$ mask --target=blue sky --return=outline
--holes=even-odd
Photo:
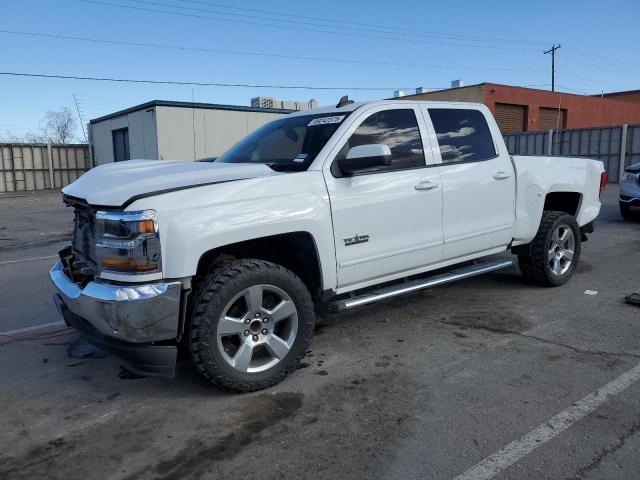
[[[304,2],[289,0],[99,0],[0,0],[0,30],[79,37],[107,41],[169,45],[188,49],[147,47],[0,33],[0,71],[144,79],[251,84],[386,88],[369,91],[342,90],[328,91],[151,85],[10,77],[0,75],[0,137],[8,131],[18,135],[37,129],[45,111],[69,107],[75,113],[74,92],[86,120],[153,99],[178,100],[247,105],[253,96],[264,95],[293,100],[317,99],[321,105],[335,103],[343,93],[357,100],[391,97],[394,88],[442,88],[459,78],[470,84],[484,81],[547,88],[550,81],[550,57],[541,53],[555,42],[563,45],[557,56],[557,90],[593,93],[640,88],[640,58],[637,47],[637,35],[640,30],[640,1],[632,0],[612,2],[540,0],[533,2],[459,0],[455,2],[400,1],[338,1]],[[193,48],[286,56],[266,56],[189,50]],[[289,58],[294,56],[330,58],[334,60]]]

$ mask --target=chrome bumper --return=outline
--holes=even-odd
[[[181,290],[182,286],[180,282],[145,284],[115,285],[90,282],[82,289],[65,275],[61,262],[59,261],[50,269],[50,277],[66,307],[74,314],[87,322],[102,335],[126,342],[139,343],[146,343],[155,341],[176,339],[178,332]]]

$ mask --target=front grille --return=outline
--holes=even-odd
[[[91,263],[95,263],[95,217],[92,211],[87,206],[75,205],[74,228],[72,240],[72,245],[74,253],[78,255],[80,259]]]

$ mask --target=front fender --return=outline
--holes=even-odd
[[[131,209],[152,208],[157,209],[162,250],[163,274],[165,278],[181,278],[195,275],[200,257],[207,251],[227,245],[267,236],[296,232],[308,232],[313,238],[318,252],[323,283],[328,288],[336,285],[335,257],[329,199],[321,172],[300,172],[220,184],[164,194],[133,204]]]

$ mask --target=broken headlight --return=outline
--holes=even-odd
[[[157,217],[157,212],[153,210],[143,210],[145,211],[122,212],[100,211],[96,213],[95,233],[97,241],[95,251],[97,264],[100,271],[129,274],[136,274],[155,273],[161,271],[161,253]]]

